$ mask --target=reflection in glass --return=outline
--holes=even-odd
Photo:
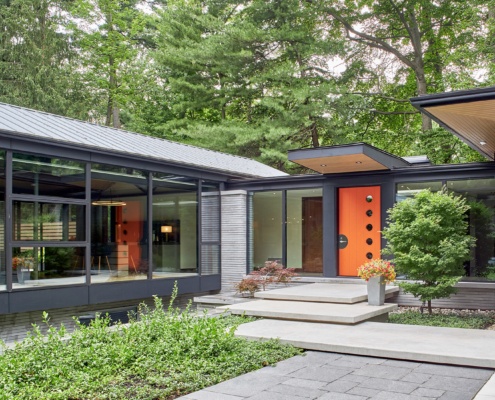
[[[487,178],[485,179],[474,179],[451,181],[447,182],[448,191],[464,197],[471,209],[468,211],[469,233],[476,238],[476,245],[471,251],[471,260],[464,264],[466,279],[471,280],[495,281],[495,218],[494,214],[495,208],[495,178]]]
[[[12,267],[13,277],[13,289],[32,287],[75,284],[80,284],[85,282],[84,256],[84,247],[13,247]]]
[[[322,189],[316,187],[315,189],[295,190],[287,190],[287,267],[298,269],[301,273],[322,274],[323,270],[323,236],[322,213]]]
[[[251,269],[255,267],[263,266],[266,261],[282,261],[282,191],[271,192],[257,192],[252,195],[252,213],[251,234],[250,236],[252,253],[250,265]]]
[[[74,240],[85,241],[84,216],[84,206],[80,205],[46,203],[42,202],[29,202],[13,201],[13,240],[18,241],[61,241]]]
[[[401,183],[397,185],[396,200],[398,202],[408,198],[412,197],[416,194],[422,190],[427,189],[433,192],[436,192],[442,190],[442,181],[432,181],[430,182],[415,182]]]
[[[153,173],[153,210],[152,233],[153,262],[152,269],[154,278],[169,278],[179,274],[192,274],[197,275],[198,251],[197,235],[198,227],[197,219],[198,209],[198,183],[195,179],[159,173]]]
[[[148,271],[147,233],[147,172],[139,170],[93,163],[91,175],[91,256],[90,264],[91,272],[91,283],[97,283],[141,279],[146,279]]]
[[[18,194],[25,194],[50,196],[83,199],[85,196],[85,176],[84,163],[45,156],[37,156],[29,154],[19,153],[14,153],[12,166],[13,170],[13,193]]]

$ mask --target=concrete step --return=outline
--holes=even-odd
[[[245,303],[219,307],[218,308],[224,310],[228,310],[233,314],[245,315],[277,319],[345,324],[355,324],[367,320],[386,321],[389,313],[399,307],[395,304],[385,304],[382,306],[371,306],[364,302],[360,303],[348,304],[326,303],[317,302],[278,300],[257,300]]]
[[[305,349],[368,356],[437,363],[470,366],[488,368],[495,368],[495,331],[468,329],[405,325],[387,323],[367,322],[351,326],[345,325],[264,319],[240,325],[237,329],[236,336],[254,340],[277,338],[281,341]]]
[[[260,292],[255,293],[256,298],[310,302],[338,303],[347,304],[352,304],[367,301],[367,286],[361,283],[351,284],[327,283],[313,283],[315,284],[302,285]],[[398,286],[386,285],[386,299],[395,295],[399,290]]]

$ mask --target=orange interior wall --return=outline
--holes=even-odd
[[[339,275],[344,276],[357,276],[357,268],[368,260],[367,253],[371,253],[374,258],[379,258],[381,249],[381,225],[381,216],[380,215],[381,209],[380,186],[372,186],[369,187],[340,188],[338,193],[339,197],[338,201],[339,235],[344,234],[348,239],[348,245],[343,249],[339,249]],[[367,202],[366,199],[370,194],[373,198],[372,202]],[[366,213],[367,210],[371,210],[373,214],[370,218]],[[372,224],[372,230],[368,231],[366,227],[368,224]],[[369,238],[374,242],[370,245],[365,241]]]
[[[127,201],[125,206],[122,207],[122,211],[121,240],[123,244],[125,241],[128,246],[129,258],[129,271],[134,271],[134,268],[138,269],[141,259],[141,248],[140,244],[143,237],[143,223],[141,213],[141,203],[138,201]]]

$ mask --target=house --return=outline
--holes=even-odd
[[[289,151],[288,159],[316,172],[311,174],[292,176],[252,160],[0,103],[0,163],[1,177],[0,220],[0,317],[44,310],[70,310],[103,309],[135,303],[153,295],[170,296],[174,281],[178,281],[180,294],[213,293],[231,285],[252,268],[269,260],[277,260],[309,277],[355,277],[357,266],[368,259],[378,257],[384,245],[380,232],[386,223],[386,211],[397,201],[425,188],[437,191],[443,186],[493,210],[495,206],[495,87],[420,97],[411,100],[413,105],[451,131],[491,161],[449,165],[433,165],[424,157],[397,157],[364,143]],[[484,276],[495,263],[495,240],[486,232],[491,221],[471,215],[470,231],[478,240],[471,262],[466,265],[466,277],[474,280]],[[482,293],[476,296],[468,294],[474,307],[481,303],[495,309],[495,290],[486,280],[482,283],[469,282],[469,290]]]

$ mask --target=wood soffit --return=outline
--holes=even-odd
[[[484,100],[425,107],[424,110],[434,117],[438,121],[452,131],[475,150],[493,160],[495,152],[495,99]]]

